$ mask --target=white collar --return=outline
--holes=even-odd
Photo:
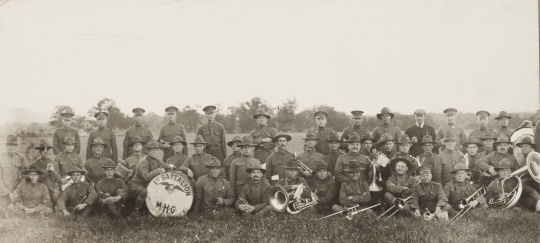
[[[425,123],[421,123],[419,126],[418,123],[416,123],[417,126],[421,128],[423,128],[424,124]]]

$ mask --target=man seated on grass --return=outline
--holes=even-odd
[[[268,198],[271,188],[271,186],[267,183],[263,183],[264,174],[266,173],[266,170],[261,167],[260,163],[251,163],[246,167],[246,171],[249,175],[252,178],[244,184],[240,192],[237,200],[235,206],[237,210],[239,210],[242,215],[248,216],[252,215],[263,216],[267,214],[272,214],[272,209],[268,202]]]
[[[8,210],[16,215],[29,215],[40,214],[47,215],[53,213],[52,203],[47,186],[38,182],[39,175],[43,174],[43,172],[39,170],[33,165],[27,170],[22,173],[28,177],[26,181],[20,183],[14,193],[14,199],[8,207]]]
[[[318,200],[315,206],[316,211],[320,213],[326,213],[331,212],[332,206],[338,203],[338,195],[339,185],[332,179],[330,171],[330,166],[325,163],[319,163],[316,168],[316,174],[318,178],[313,187],[317,193]]]
[[[450,173],[454,175],[454,180],[448,183],[444,186],[444,190],[445,194],[448,199],[448,203],[453,208],[449,210],[450,216],[453,216],[462,209],[458,208],[461,200],[467,198],[477,191],[481,187],[470,184],[466,179],[470,170],[462,163],[457,163],[454,167]],[[484,197],[474,196],[477,198],[471,201],[467,204],[473,208],[487,208],[486,201]]]
[[[62,193],[59,198],[57,202],[57,211],[61,212],[64,216],[79,215],[83,217],[87,217],[91,211],[93,207],[93,203],[97,200],[97,195],[95,190],[90,184],[86,183],[80,181],[82,176],[86,174],[86,172],[76,167],[74,167],[68,174],[73,179],[73,184],[69,185]]]
[[[405,199],[411,195],[413,186],[419,183],[418,178],[408,175],[407,171],[409,171],[412,166],[410,161],[404,158],[395,158],[390,161],[390,167],[394,168],[395,172],[387,181],[386,188],[388,192],[385,195],[386,205],[390,207],[394,205],[396,197],[397,198]]]
[[[498,196],[503,192],[501,186],[503,180],[508,178],[512,172],[515,164],[506,158],[505,158],[500,161],[498,165],[493,168],[497,171],[499,177],[492,181],[486,189],[485,199],[489,202],[490,199],[496,196]],[[528,186],[527,184],[523,183],[522,186],[522,193],[516,206],[525,208],[536,212],[540,212],[540,194],[535,190]],[[515,177],[504,181],[504,192],[508,193],[517,187],[518,179]]]
[[[348,168],[344,169],[344,172],[348,175],[349,179],[341,185],[339,196],[340,204],[342,205],[335,205],[331,208],[333,212],[338,212],[342,211],[347,208],[358,206],[357,209],[361,209],[366,208],[371,199],[368,183],[364,180],[360,179],[361,170],[363,167],[360,162],[352,160],[354,161],[348,161]],[[372,216],[376,214],[371,210],[367,210],[366,213]]]
[[[304,188],[300,198],[311,198],[311,192],[310,188],[308,184],[304,178],[298,176],[303,167],[298,166],[298,162],[295,158],[288,161],[286,166],[282,167],[286,169],[286,178],[281,179],[276,182],[276,186],[283,187],[287,192],[296,191],[300,187]],[[306,210],[309,212],[315,212],[314,207],[310,207]]]
[[[234,211],[231,207],[235,200],[234,194],[228,181],[221,177],[222,169],[220,161],[214,157],[212,163],[204,165],[210,169],[210,174],[199,177],[199,179],[196,184],[194,208],[193,213],[202,213],[206,214],[210,212],[215,213],[216,209],[222,213],[230,212],[231,216]]]
[[[444,219],[448,219],[447,214],[446,217],[442,216],[452,208],[447,204],[448,200],[441,184],[437,182],[432,182],[432,168],[428,166],[420,166],[417,170],[417,174],[419,174],[421,182],[413,186],[411,196],[409,203],[403,209],[403,211],[411,215],[416,219],[422,219],[423,213],[428,212]]]
[[[430,135],[425,135],[420,143],[421,148],[423,149],[424,153],[419,155],[419,160],[422,166],[423,165],[434,167],[434,162],[437,155],[433,153],[433,150],[435,143]]]
[[[116,165],[111,161],[109,161],[102,167],[105,171],[106,178],[98,182],[95,187],[98,197],[97,201],[99,206],[103,209],[102,211],[107,213],[111,216],[115,218],[120,218],[124,209],[124,202],[128,196],[128,189],[126,185],[123,180],[114,177]]]

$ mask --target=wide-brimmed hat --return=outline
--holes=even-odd
[[[264,174],[266,173],[266,169],[262,168],[262,166],[260,162],[256,161],[252,162],[250,162],[246,167],[246,171],[248,174],[251,173],[252,170],[259,170]]]
[[[448,131],[444,136],[442,140],[443,140],[443,142],[447,141],[448,140],[452,140],[456,141],[457,139],[457,138],[456,134],[452,131]]]
[[[317,111],[314,113],[314,117],[325,115],[323,116],[328,117],[328,113],[324,111]]]
[[[342,142],[339,147],[340,150],[345,150],[346,154],[347,153],[349,152],[348,143],[344,142]]]
[[[425,165],[420,166],[418,167],[416,172],[417,172],[418,175],[422,174],[420,173],[424,171],[429,171],[432,175],[433,173],[433,168],[431,166]]]
[[[382,120],[382,115],[387,114],[389,114],[391,116],[391,120],[394,116],[394,115],[391,110],[387,107],[385,107],[381,109],[381,112],[376,114],[377,118],[380,120]]]
[[[104,141],[99,137],[98,137],[94,139],[92,144],[92,148],[93,147],[97,145],[103,145],[105,149],[106,148],[107,148],[108,145],[104,143]]]
[[[218,108],[216,106],[212,105],[207,105],[209,106],[205,106],[203,109],[204,112],[210,111],[214,111]]]
[[[465,164],[460,162],[461,163],[457,163],[450,172],[450,174],[453,174],[457,172],[458,171],[470,171]]]
[[[406,164],[409,171],[410,170],[414,167],[413,166],[412,163],[408,160],[404,158],[398,157],[400,158],[395,158],[390,161],[390,168],[395,169],[395,167],[398,162],[402,162]]]
[[[361,117],[363,115],[364,111],[358,110],[353,110],[355,111],[351,111],[351,113],[353,116],[354,117]]]
[[[512,117],[508,115],[509,114],[505,111],[501,111],[498,116],[493,119],[498,120],[504,118],[511,119]]]
[[[184,145],[185,147],[187,144],[187,143],[181,136],[177,135],[178,136],[175,136],[170,144],[173,145],[176,143],[180,143]]]
[[[159,143],[154,139],[152,139],[147,143],[146,148],[149,149],[155,149],[159,148]]]
[[[227,146],[232,147],[235,142],[241,143],[241,137],[239,136],[235,136],[231,141],[227,142]]]
[[[382,145],[387,142],[391,141],[395,142],[396,140],[395,141],[394,137],[387,133],[383,134],[380,139],[379,138],[378,144]]]
[[[239,147],[250,146],[254,147],[258,145],[256,144],[254,144],[252,138],[249,136],[244,136],[241,141],[240,145],[238,145]]]
[[[482,110],[477,112],[476,111],[476,116],[488,116],[489,118],[490,114],[488,111],[487,111]]]
[[[315,129],[308,129],[307,134],[306,132],[306,137],[301,139],[305,140],[319,140],[319,138],[317,138],[316,131]]]
[[[403,134],[397,142],[397,144],[404,144],[408,143],[412,144],[412,142],[407,134]]]
[[[203,166],[211,168],[212,167],[217,167],[221,168],[222,166],[220,161],[216,157],[212,157],[211,162],[208,164],[206,164]]]
[[[67,175],[72,176],[73,173],[80,173],[81,175],[85,175],[86,173],[86,171],[79,168],[75,166],[74,166],[69,170],[71,171],[67,172]]]
[[[285,134],[284,133],[280,131],[276,136],[272,138],[272,142],[276,143],[278,140],[278,139],[283,137],[286,138],[287,141],[289,141],[293,138],[289,135]]]
[[[36,164],[32,164],[28,169],[23,172],[23,175],[27,175],[32,172],[36,172],[39,175],[43,175],[44,173],[40,170],[38,169]]]
[[[255,119],[256,119],[260,116],[263,116],[267,118],[267,119],[271,119],[272,118],[271,115],[267,114],[269,113],[261,109],[259,109],[256,114],[255,113],[252,117]]]
[[[141,116],[144,112],[145,114],[145,110],[142,108],[134,108],[133,110],[132,108],[132,113],[137,114],[141,114]]]
[[[363,133],[361,137],[361,141],[362,143],[368,140],[372,141],[373,144],[376,144],[377,142],[372,136],[370,133],[364,132],[366,133]]]
[[[11,134],[9,136],[8,134],[6,141],[6,145],[18,145],[17,137],[15,135]]]
[[[482,137],[478,139],[481,140],[485,140],[490,139],[497,140],[497,139],[496,135],[489,130],[484,132],[483,131]]]
[[[303,168],[299,166],[298,161],[296,158],[292,158],[294,159],[290,159],[285,166],[282,166],[283,168],[288,169],[293,169],[302,170]]]
[[[195,144],[193,145],[200,144],[204,144],[206,145],[207,143],[202,136],[203,135],[197,135],[195,139],[193,140],[195,141],[189,144]]]
[[[502,158],[504,159],[500,160],[498,166],[495,166],[494,168],[495,170],[506,169],[513,169],[513,165],[511,161],[506,158]]]
[[[516,146],[521,148],[521,145],[524,144],[529,144],[533,149],[537,147],[532,141],[529,137],[524,137],[520,142],[516,144]]]
[[[324,169],[329,171],[330,169],[330,165],[326,163],[322,162],[320,162],[316,165],[314,170],[316,171]]]
[[[483,146],[482,145],[479,140],[475,137],[474,136],[470,136],[467,140],[467,142],[465,143],[463,143],[464,148],[465,147],[471,144],[475,144],[479,147]]]
[[[48,142],[46,139],[41,139],[39,145],[40,146],[35,147],[35,149],[40,150],[51,149],[53,148]]]
[[[136,143],[142,143],[140,144],[144,146],[147,143],[143,141],[141,137],[137,136],[136,135],[128,145],[131,146],[132,146]]]
[[[170,106],[166,108],[165,107],[165,112],[177,112],[180,110],[176,107],[174,106]]]
[[[61,113],[60,112],[60,116],[64,118],[70,118],[74,116],[74,113],[70,111],[65,111]]]
[[[64,139],[64,141],[62,141],[62,144],[78,144],[75,139],[71,134],[68,134]]]
[[[494,145],[505,143],[510,144],[512,144],[511,140],[510,142],[507,136],[503,134],[501,135],[497,138],[496,142],[494,142]]]
[[[353,131],[350,135],[349,133],[349,137],[347,142],[350,143],[357,142],[361,143],[362,142],[361,137],[358,133],[354,132]]]
[[[327,142],[342,142],[339,137],[339,136],[336,132],[332,132],[334,133],[331,133],[326,141]]]
[[[99,111],[95,113],[94,116],[96,118],[103,117],[105,118],[109,116],[109,114],[107,112],[103,111]]]
[[[416,109],[413,114],[421,114],[426,115],[427,114],[425,110],[423,109]]]
[[[350,160],[347,167],[343,169],[343,172],[352,172],[361,171],[361,169],[360,162],[356,160]]]
[[[100,167],[105,169],[109,168],[116,168],[116,164],[113,161],[109,160],[102,166]]]
[[[426,136],[422,137],[422,139],[420,143],[419,142],[420,146],[424,146],[422,145],[427,144],[429,143],[434,145],[436,144],[433,140],[432,136],[428,135],[424,135]]]
[[[458,112],[458,110],[454,108],[448,108],[444,110],[443,111],[444,114],[449,113],[454,113],[454,114]]]

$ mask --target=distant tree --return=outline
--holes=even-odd
[[[60,115],[62,113],[68,112],[75,113],[73,108],[69,106],[62,105],[60,106],[55,106],[51,115],[49,123],[52,126],[57,127],[61,127],[62,125],[61,121],[62,119]]]
[[[246,133],[252,131],[256,126],[256,124],[252,117],[259,109],[263,109],[272,115],[273,110],[268,102],[264,100],[259,97],[255,97],[248,101],[241,103],[237,106],[228,108],[230,114],[234,115],[235,121],[237,116],[238,118],[236,124],[238,126],[238,130],[242,133]],[[268,123],[269,126],[275,127],[275,123],[272,118]]]
[[[295,125],[296,115],[295,113],[298,106],[298,104],[295,97],[293,99],[283,102],[281,106],[278,107],[277,116],[275,119],[277,129],[281,131],[287,132],[294,131],[295,129]]]
[[[196,130],[201,123],[201,120],[203,116],[195,109],[190,107],[191,106],[185,106],[184,108],[179,111],[177,117],[177,121],[185,127],[186,132],[196,132]]]
[[[90,131],[97,127],[97,123],[95,119],[93,119],[94,115],[99,111],[103,111],[108,112],[109,116],[107,120],[107,127],[116,130],[123,130],[127,128],[132,125],[129,118],[126,116],[116,104],[114,100],[107,98],[101,100],[88,111],[88,116],[93,118],[88,120],[89,126],[85,126],[85,131],[89,132]]]
[[[87,122],[86,121],[86,117],[84,116],[77,116],[73,117],[73,122],[75,123],[75,127],[72,128],[76,129],[79,133],[80,132],[84,129]]]
[[[147,126],[154,132],[158,132],[161,126],[166,122],[166,118],[163,116],[161,116],[153,112],[149,112],[151,113],[145,113],[142,118],[142,123],[146,126]]]

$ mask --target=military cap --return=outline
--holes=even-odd
[[[207,143],[201,135],[197,135],[194,141],[195,142],[190,143],[193,144],[207,144]]]
[[[346,142],[342,142],[339,147],[339,150],[344,150],[347,154],[349,151],[348,144]]]
[[[116,164],[113,161],[109,160],[102,166],[100,167],[105,169],[109,168],[116,168]]]
[[[82,175],[85,175],[86,173],[86,171],[79,168],[75,166],[73,166],[69,172],[66,173],[70,176],[72,176],[73,173],[78,173]]]
[[[411,143],[412,145],[412,142],[407,134],[403,134],[399,139],[397,142],[397,144],[402,144]]]
[[[481,140],[485,140],[490,139],[496,140],[498,138],[495,135],[495,134],[488,130],[489,131],[483,132],[483,134],[482,138],[478,138]]]
[[[461,163],[457,163],[450,172],[450,174],[453,174],[459,171],[470,171],[465,164],[460,162]]]
[[[386,114],[389,114],[392,120],[393,116],[394,118],[394,113],[392,113],[392,111],[387,107],[383,107],[381,110],[381,112],[377,114],[376,115],[379,120],[382,120],[382,116]]]
[[[272,138],[272,142],[276,143],[278,140],[278,139],[283,137],[286,138],[287,141],[289,141],[293,138],[290,135],[284,134],[281,130],[276,136]]]
[[[398,162],[402,162],[405,163],[408,169],[412,169],[413,167],[412,163],[408,160],[404,158],[400,157],[399,158],[395,158],[390,161],[390,168],[394,168],[395,170],[396,165]]]
[[[452,131],[448,131],[444,136],[443,138],[443,142],[447,141],[448,140],[452,140],[456,141],[457,139],[457,138],[456,134]]]
[[[454,108],[448,108],[444,110],[443,113],[445,114],[449,113],[453,113],[454,114],[458,112],[458,110]]]
[[[476,112],[476,116],[488,116],[489,118],[490,114],[490,113],[486,111],[481,110],[481,111]]]
[[[146,112],[145,111],[143,108],[142,108],[135,108],[131,110],[133,111],[132,112],[135,114],[139,114],[141,115]]]
[[[357,142],[362,142],[361,138],[359,134],[355,132],[352,132],[349,136],[348,141],[346,142],[350,143]]]
[[[326,141],[327,142],[341,142],[341,141],[337,133],[336,132],[332,132],[334,133],[331,133]]]
[[[462,145],[465,146],[465,147],[471,144],[475,144],[479,147],[482,146],[482,145],[476,137],[472,136],[470,136],[467,140],[467,142]]]
[[[498,166],[495,166],[494,168],[495,170],[506,169],[513,169],[512,166],[513,165],[511,161],[506,158],[502,158],[504,159],[500,160]]]
[[[323,116],[328,117],[328,113],[324,111],[317,111],[314,113],[314,117],[321,116],[325,115]]]
[[[413,114],[421,114],[426,115],[427,114],[425,110],[423,109],[416,109]]]
[[[94,116],[96,118],[105,118],[109,116],[109,114],[107,112],[103,111],[99,111],[95,113]]]
[[[261,109],[259,109],[256,114],[255,113],[252,117],[255,119],[256,119],[260,116],[263,116],[267,118],[267,119],[271,119],[272,117],[265,111]]]
[[[494,118],[494,119],[498,120],[504,118],[511,119],[512,117],[508,115],[506,111],[501,111],[498,116]]]
[[[166,108],[165,107],[165,112],[177,112],[180,110],[176,107],[174,106],[170,106]]]
[[[306,134],[306,137],[301,139],[306,140],[319,140],[316,135],[316,130],[312,128],[308,129],[308,130]]]
[[[374,144],[378,142],[372,137],[372,135],[370,133],[364,132],[361,137],[361,141],[362,143],[368,140],[372,141],[373,144],[374,142]]]
[[[222,167],[220,162],[216,157],[212,157],[211,162],[209,164],[205,164],[205,167],[210,167],[208,168],[217,167],[221,168]]]
[[[43,175],[43,172],[37,168],[37,166],[34,162],[28,169],[23,172],[23,175],[27,175],[32,172],[36,172],[39,175]]]
[[[159,143],[154,139],[152,139],[147,143],[146,148],[149,149],[158,149],[159,147]]]
[[[6,143],[6,145],[18,145],[17,137],[15,135],[11,134],[9,135],[8,135]]]
[[[210,111],[214,111],[218,108],[217,107],[213,105],[208,105],[210,106],[205,106],[203,109],[204,112]]]
[[[172,145],[176,143],[180,143],[184,145],[184,146],[188,144],[187,143],[182,137],[177,135],[178,136],[175,136],[170,144]]]
[[[382,145],[383,144],[387,142],[391,141],[395,142],[396,141],[390,134],[386,133],[384,134],[383,135],[378,142],[378,143]]]
[[[51,149],[54,147],[50,146],[50,145],[46,139],[41,139],[39,144],[40,145],[34,148],[37,150],[42,150]]]
[[[147,143],[143,141],[139,136],[135,136],[129,144],[129,146],[133,146],[136,143],[142,143],[140,144],[144,146]]]
[[[235,142],[241,143],[241,137],[239,136],[235,136],[231,141],[227,142],[227,145],[230,147],[232,147]]]
[[[60,116],[64,118],[70,118],[74,116],[74,113],[69,111],[65,111],[61,113],[60,112]]]
[[[417,174],[427,174],[422,172],[429,172],[429,174],[432,174],[433,168],[430,166],[426,165],[422,165],[417,168]]]
[[[63,144],[78,144],[75,140],[75,138],[70,134],[68,134],[64,139],[62,143]]]
[[[529,137],[524,137],[526,138],[523,138],[520,142],[516,144],[516,146],[521,148],[521,145],[525,144],[529,144],[533,149],[537,147],[532,141]]]
[[[361,169],[360,162],[356,160],[350,160],[348,164],[350,165],[348,167],[343,169],[344,172],[354,172],[361,171]]]
[[[498,137],[496,142],[494,142],[495,146],[497,144],[507,143],[508,144],[512,144],[511,140],[510,142],[507,136],[503,134]]]
[[[432,136],[428,135],[424,135],[426,136],[422,137],[422,141],[419,143],[422,147],[425,144],[430,143],[434,145],[435,145],[435,141],[434,143]]]
[[[96,146],[97,145],[103,145],[105,149],[106,147],[107,149],[107,144],[105,144],[103,140],[99,137],[98,137],[94,139],[93,142],[92,147]]]
[[[299,166],[298,161],[296,158],[292,158],[294,159],[290,159],[285,166],[282,166],[283,168],[288,169],[293,169],[302,170],[303,168]]]
[[[324,169],[328,171],[330,170],[330,165],[326,163],[322,162],[319,162],[315,167],[315,169],[313,170],[318,171]]]
[[[253,147],[257,145],[252,143],[254,142],[253,141],[251,137],[249,136],[244,136],[241,141],[241,144],[237,146],[242,147],[247,146],[251,146]]]
[[[533,126],[533,125],[532,121],[528,120],[524,120],[520,126],[521,127],[525,127],[532,128]]]
[[[355,111],[351,111],[351,113],[353,116],[354,117],[361,117],[363,115],[364,111],[358,110],[353,110]]]
[[[264,174],[266,173],[266,169],[262,168],[262,166],[260,162],[256,161],[254,162],[250,162],[246,167],[246,171],[249,175],[250,174],[252,170],[259,170]]]

